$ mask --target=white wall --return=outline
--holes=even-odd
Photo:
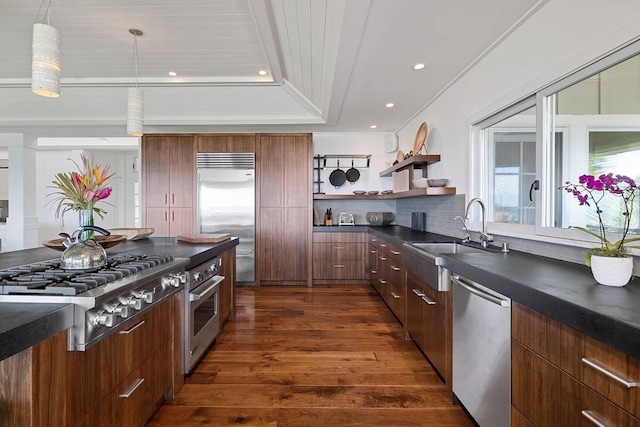
[[[390,166],[396,157],[395,152],[389,153],[385,151],[386,143],[389,138],[395,138],[394,134],[376,133],[313,133],[313,145],[314,155],[341,154],[371,154],[370,169],[358,168],[365,163],[362,159],[355,159],[354,163],[360,172],[360,179],[353,185],[347,182],[339,188],[333,187],[329,182],[329,176],[335,168],[336,164],[334,159],[328,160],[328,167],[321,172],[321,180],[325,181],[322,187],[322,191],[327,194],[352,194],[352,190],[379,191],[392,189],[391,177],[379,177],[379,172]],[[340,159],[340,169],[347,171],[351,166],[351,159]],[[314,170],[314,181],[317,179]],[[314,186],[314,193],[318,188]]]
[[[471,176],[469,171],[470,125],[511,103],[528,95],[544,86],[640,35],[640,2],[636,0],[550,0],[481,61],[437,98],[431,102],[398,132],[400,149],[404,151],[410,150],[420,123],[426,121],[431,129],[426,142],[430,154],[441,154],[442,162],[430,166],[430,176],[450,178],[450,185],[458,188],[458,193],[468,193]]]

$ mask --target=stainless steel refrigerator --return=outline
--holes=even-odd
[[[245,285],[253,285],[255,281],[255,153],[197,153],[198,175],[198,228],[200,233],[228,233],[239,238],[239,244],[236,248],[236,281]]]

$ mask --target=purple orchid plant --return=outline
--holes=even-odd
[[[598,233],[584,227],[574,226],[569,227],[577,229],[594,236],[600,240],[601,247],[589,249],[586,255],[585,264],[590,267],[590,260],[592,255],[608,257],[629,257],[629,248],[640,248],[640,246],[631,246],[627,244],[636,241],[640,241],[640,237],[627,238],[631,223],[635,199],[640,190],[634,180],[626,175],[602,174],[597,177],[585,174],[580,176],[577,184],[567,182],[561,188],[575,196],[581,206],[589,206],[594,205],[598,220]],[[607,233],[603,219],[603,213],[602,206],[604,197],[608,194],[619,197],[623,203],[622,239],[613,242],[607,238]]]

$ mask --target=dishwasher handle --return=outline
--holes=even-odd
[[[471,293],[480,297],[497,305],[504,307],[510,307],[510,301],[495,296],[488,293],[483,290],[476,287],[473,284],[469,283],[464,279],[457,275],[451,275],[451,281],[465,289]]]

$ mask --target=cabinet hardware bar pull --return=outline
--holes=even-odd
[[[378,258],[382,261],[386,261],[388,259],[385,257],[380,257]]]
[[[344,247],[340,246],[335,246],[334,249],[344,249]]]
[[[609,424],[605,423],[603,419],[594,412],[596,411],[588,410],[584,410],[582,411],[581,412],[582,416],[598,427],[609,427]]]
[[[172,221],[175,221],[175,211],[172,211]]]
[[[421,297],[425,296],[425,294],[422,290],[415,288],[413,288],[412,291],[416,296]]]
[[[425,295],[424,295],[420,298],[424,301],[429,305],[435,305],[436,303],[436,302],[430,299]]]
[[[392,266],[391,265],[392,270],[396,271],[400,271],[400,267]]]
[[[382,279],[379,279],[380,284],[386,284],[386,281]]]
[[[143,325],[143,324],[147,321],[143,320],[139,322],[132,327],[126,330],[119,331],[119,334],[129,334],[133,332],[136,329]]]
[[[344,268],[344,265],[334,265],[334,268]]]
[[[119,395],[120,398],[129,398],[140,386],[144,382],[144,378],[138,378],[124,393],[120,394]]]
[[[451,276],[451,281],[465,289],[469,292],[495,304],[504,307],[510,307],[510,301],[501,299],[482,290],[477,288],[471,284],[465,281],[458,276]]]
[[[168,204],[168,195],[166,192],[164,196],[164,201],[165,205]]]
[[[638,387],[638,383],[632,379],[626,378],[621,375],[610,370],[605,366],[596,360],[588,358],[581,358],[582,362],[587,365],[601,373],[605,375],[628,388],[633,388]]]
[[[395,255],[399,255],[402,253],[398,251],[391,250],[391,253]]]
[[[381,243],[380,245],[381,247],[385,247],[388,245],[384,244]]]
[[[172,204],[175,204],[175,193],[172,193]]]
[[[402,297],[398,294],[394,292],[391,292],[391,294],[394,299],[398,299]]]
[[[370,253],[374,253],[375,255],[376,251],[374,250],[370,250]]]
[[[169,221],[168,220],[168,214],[165,210],[164,214],[165,222]]]
[[[378,272],[375,270],[370,270],[371,275],[372,274],[376,274]]]

